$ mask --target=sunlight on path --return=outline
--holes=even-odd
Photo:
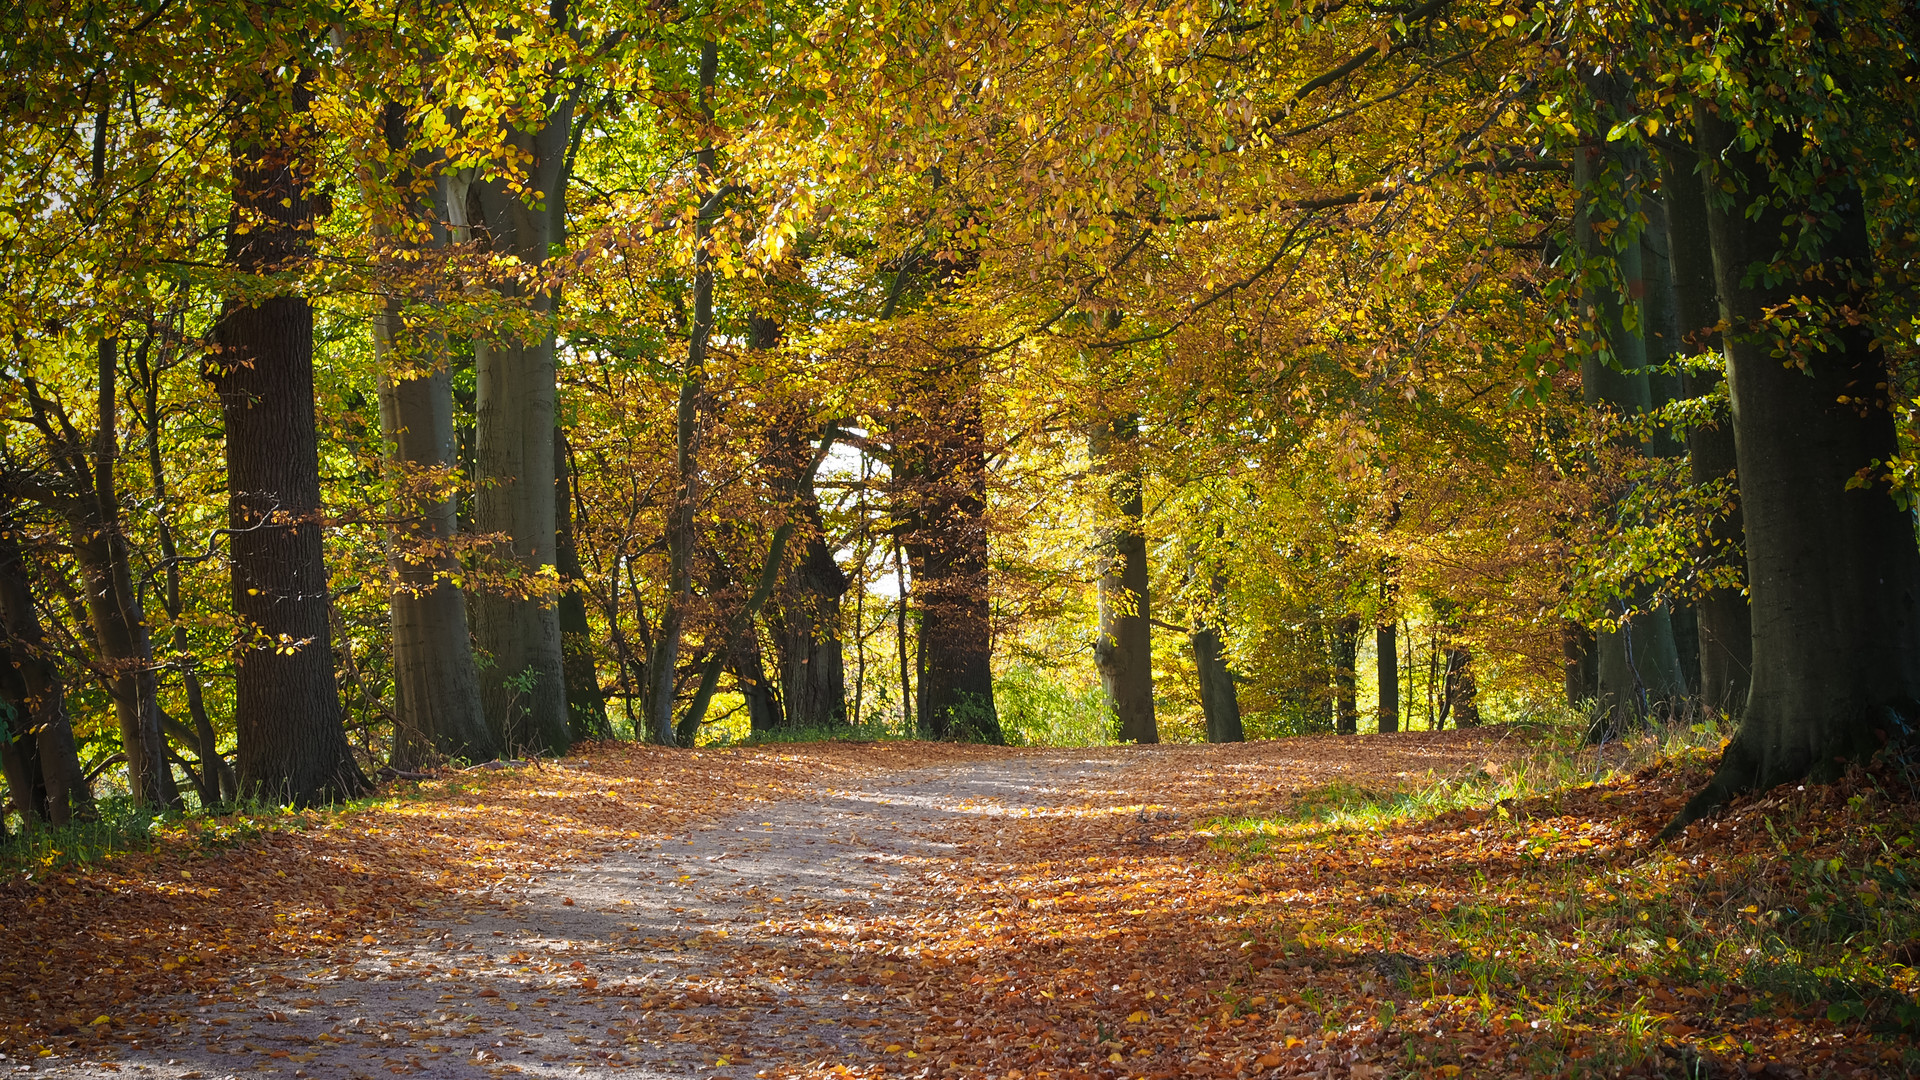
[[[1076,819],[1115,854],[1168,855],[1164,823],[1181,811],[1325,780],[1346,766],[1306,761],[1267,745],[1004,752],[931,768],[897,769],[855,784],[845,778],[661,837],[629,840],[605,858],[506,882],[458,909],[429,911],[413,926],[365,937],[362,958],[340,965],[289,964],[246,968],[227,993],[147,1004],[170,1023],[102,1061],[49,1060],[4,1068],[61,1078],[139,1075],[194,1080],[252,1076],[365,1077],[783,1076],[850,1068],[863,1075],[933,1075],[897,1032],[915,1015],[890,963],[947,964],[976,945],[959,934],[982,905],[1010,901],[1050,916],[1072,900],[1028,901],[993,882],[1045,853],[1015,849],[1033,834],[1015,822]],[[1462,761],[1458,743],[1436,752],[1409,738],[1392,748],[1409,777]],[[947,960],[920,949],[920,934],[946,932]],[[1091,1065],[1106,1049],[1089,1047]]]

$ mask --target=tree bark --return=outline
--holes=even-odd
[[[1900,452],[1895,425],[1881,387],[1892,380],[1869,325],[1827,317],[1823,348],[1789,348],[1785,365],[1768,312],[1801,296],[1838,311],[1869,309],[1862,294],[1874,277],[1862,193],[1843,170],[1825,168],[1809,189],[1780,191],[1760,153],[1766,149],[1786,163],[1798,163],[1807,149],[1788,127],[1780,127],[1768,146],[1744,148],[1734,122],[1704,110],[1696,117],[1698,142],[1714,169],[1707,190],[1731,192],[1710,198],[1707,218],[1721,310],[1727,324],[1728,376],[1744,516],[1753,632],[1753,679],[1746,710],[1712,780],[1669,827],[1670,832],[1738,793],[1809,778],[1822,782],[1892,738],[1911,737],[1920,695],[1920,626],[1916,626],[1920,565],[1911,515],[1896,506],[1884,482],[1868,471]],[[1831,230],[1817,239],[1817,273],[1781,272],[1782,240],[1796,238],[1815,221]]]
[[[82,770],[57,668],[48,659],[23,553],[10,527],[0,527],[0,692],[9,707],[7,777],[25,819],[42,821],[57,826],[94,817],[94,802]]]
[[[993,699],[986,507],[986,461],[978,366],[968,358],[932,380],[918,403],[919,415],[896,446],[897,476],[906,502],[904,539],[920,611],[917,646],[920,671],[917,706],[919,729],[924,737],[1005,744]]]
[[[1452,714],[1456,728],[1477,727],[1482,723],[1477,703],[1477,685],[1472,672],[1470,650],[1460,645],[1450,644],[1445,651],[1445,665],[1443,715],[1448,712]]]
[[[1378,730],[1383,733],[1399,732],[1400,702],[1397,643],[1397,623],[1389,622],[1376,627],[1377,680],[1379,705],[1378,718]]]
[[[558,568],[565,590],[559,598],[559,624],[565,669],[569,728],[574,741],[611,739],[614,734],[601,687],[586,604],[587,578],[579,556],[574,529],[574,508],[585,508],[576,498],[570,462],[570,448],[564,431],[556,426],[553,434],[556,475],[556,553]]]
[[[1668,612],[1661,606],[1632,614],[1619,628],[1597,632],[1598,697],[1602,714],[1595,733],[1601,736],[1629,728],[1643,718],[1650,704],[1686,696]],[[1618,144],[1576,150],[1573,178],[1578,198],[1574,222],[1575,245],[1587,260],[1615,267],[1627,296],[1638,299],[1646,294],[1642,246],[1636,241],[1618,241],[1639,209],[1644,161]],[[1589,406],[1613,410],[1628,418],[1646,413],[1652,405],[1643,322],[1638,311],[1631,316],[1620,292],[1608,279],[1595,288],[1589,302],[1597,324],[1598,340],[1612,360],[1610,364],[1598,348],[1589,350],[1582,363],[1582,390]],[[1595,76],[1591,88],[1597,97],[1617,103],[1626,95],[1616,75]],[[1612,233],[1595,226],[1613,220]]]
[[[313,316],[304,294],[286,292],[261,299],[232,298],[226,303],[216,329],[217,351],[208,364],[225,420],[233,606],[246,638],[237,659],[235,716],[238,739],[238,777],[242,795],[306,806],[355,796],[367,787],[345,737],[332,659],[313,383]],[[234,212],[226,240],[228,262],[243,272],[259,275],[296,265],[308,255],[313,218],[310,190],[294,142],[304,127],[308,91],[299,84],[288,89],[292,109],[265,108],[257,99],[243,106],[233,146]]]
[[[759,635],[750,627],[734,644],[730,654],[728,666],[744,699],[749,718],[750,730],[757,734],[788,727],[780,697],[775,695],[766,671]]]
[[[511,550],[500,553],[531,587],[516,595],[490,591],[475,598],[476,638],[491,661],[481,675],[483,702],[495,742],[506,752],[532,751],[563,755],[571,741],[558,597],[548,583],[557,577],[554,430],[556,419],[556,343],[551,329],[522,337],[490,337],[475,341],[477,531],[507,535]],[[576,89],[546,94],[543,123],[533,132],[509,128],[500,135],[525,164],[523,176],[494,175],[476,187],[490,250],[518,262],[519,277],[501,285],[502,294],[519,301],[533,320],[552,316],[559,298],[541,279],[555,248],[564,244],[568,157]]]
[[[1234,678],[1226,659],[1225,650],[1218,631],[1196,618],[1190,640],[1195,657],[1201,702],[1206,726],[1206,736],[1209,743],[1242,742],[1245,738]]]
[[[1714,329],[1721,317],[1714,272],[1706,196],[1697,160],[1689,159],[1667,170],[1664,183],[1669,210],[1667,222],[1678,332],[1689,351],[1720,351],[1720,336]],[[1701,700],[1708,707],[1730,714],[1744,706],[1752,669],[1752,628],[1747,597],[1741,588],[1730,586],[1711,590],[1696,603]],[[1734,479],[1737,465],[1734,431],[1730,416],[1722,414],[1709,426],[1695,426],[1686,432],[1691,479],[1697,486]],[[1713,518],[1696,560],[1722,560],[1739,551],[1745,533],[1737,490],[1721,514]],[[1704,396],[1718,389],[1718,377],[1688,375],[1682,391],[1690,397]]]
[[[374,357],[379,373],[380,415],[400,493],[395,516],[402,522],[389,532],[390,567],[396,580],[389,601],[396,726],[390,762],[398,769],[416,769],[434,752],[455,760],[482,761],[499,756],[499,747],[487,723],[468,621],[467,596],[455,580],[462,567],[449,545],[459,533],[457,494],[439,494],[448,473],[460,467],[455,442],[452,372],[444,340],[439,334],[414,332],[406,324],[400,297],[387,297],[373,318]],[[432,230],[435,242],[444,246],[467,237],[467,185],[451,175],[441,177]],[[409,141],[401,108],[390,103],[384,116],[389,151],[404,153]],[[410,197],[401,202],[407,217],[426,216]],[[411,169],[398,178],[403,189],[412,185]],[[389,236],[392,230],[376,225],[376,235]]]
[[[144,398],[149,473],[156,513],[156,534],[165,571],[162,601],[172,623],[171,647],[178,658],[193,738],[182,740],[194,746],[199,757],[202,808],[231,802],[238,797],[238,782],[233,770],[218,750],[218,736],[207,713],[196,660],[191,653],[187,629],[182,620],[184,609],[179,554],[174,536],[165,465],[158,433],[161,422],[157,364],[149,364],[149,350],[139,349],[133,354]]]
[[[824,458],[815,450],[804,409],[791,408],[770,426],[768,458],[774,486],[804,537],[803,555],[789,573],[769,620],[779,661],[786,722],[801,729],[820,729],[847,723],[844,649],[840,638],[841,600],[850,584],[825,541],[825,523],[815,486],[817,470]],[[767,319],[755,319],[752,347],[766,349],[776,344],[777,326]]]
[[[1593,701],[1598,693],[1598,670],[1595,634],[1581,623],[1569,620],[1562,625],[1562,636],[1564,667],[1564,688],[1568,705],[1577,708]]]
[[[1332,627],[1332,647],[1335,715],[1335,729],[1337,734],[1357,734],[1358,713],[1356,696],[1357,682],[1356,668],[1359,633],[1359,619],[1353,616],[1345,616],[1335,621]]]
[[[1089,450],[1095,469],[1108,474],[1109,492],[1119,519],[1102,537],[1097,563],[1099,625],[1093,653],[1107,699],[1118,722],[1119,741],[1150,745],[1158,742],[1152,674],[1149,572],[1143,523],[1143,484],[1138,465],[1124,464],[1115,470],[1113,459],[1137,433],[1137,420],[1127,417],[1098,423],[1089,434]]]
[[[649,661],[649,715],[656,742],[673,746],[677,738],[674,711],[678,660],[687,606],[691,603],[695,513],[698,503],[698,413],[704,385],[704,363],[713,320],[712,302],[713,274],[709,249],[712,216],[719,210],[719,192],[716,185],[717,152],[710,142],[696,154],[697,194],[701,201],[696,213],[693,285],[694,311],[688,337],[687,363],[677,401],[675,470],[678,481],[668,518],[665,540],[668,556],[668,593],[661,617],[655,650]],[[699,58],[699,106],[707,123],[714,121],[713,98],[718,63],[717,43],[704,41]]]

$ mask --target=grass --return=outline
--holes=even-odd
[[[1790,1037],[1819,1054],[1838,1024],[1883,1075],[1920,1075],[1920,898],[1920,806],[1899,762],[1854,771],[1839,787],[1801,789],[1747,800],[1672,847],[1653,847],[1650,835],[1705,778],[1726,732],[1715,724],[1671,725],[1597,748],[1583,746],[1581,718],[1568,717],[1533,732],[1526,753],[1392,792],[1339,783],[1306,791],[1269,814],[1215,818],[1201,829],[1242,868],[1311,864],[1316,852],[1385,860],[1444,847],[1443,861],[1415,885],[1382,871],[1372,889],[1350,879],[1347,893],[1373,902],[1299,912],[1288,931],[1303,948],[1353,952],[1360,941],[1400,953],[1447,958],[1396,980],[1402,997],[1469,1001],[1489,1031],[1518,1030],[1544,1061],[1580,1045],[1589,1057],[1570,1076],[1657,1067],[1691,1075],[1703,1060],[1756,1060]],[[1409,1044],[1410,1060],[1447,1061],[1447,1047]]]

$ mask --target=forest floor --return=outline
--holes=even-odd
[[[1510,728],[1212,746],[1019,750],[898,742],[675,751],[611,744],[541,767],[454,773],[349,809],[274,817],[188,820],[163,829],[152,850],[81,863],[52,859],[0,887],[0,1072],[66,1077],[793,1077],[1073,1077],[1689,1075],[1886,1076],[1914,1071],[1913,801],[1896,771],[1858,772],[1843,785],[1752,800],[1661,848],[1649,839],[1706,773],[1698,751],[1625,773],[1596,753],[1548,752]]]

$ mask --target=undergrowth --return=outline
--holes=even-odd
[[[1337,783],[1300,792],[1270,812],[1213,819],[1201,831],[1250,875],[1269,867],[1325,866],[1331,858],[1404,868],[1397,874],[1350,874],[1347,885],[1362,901],[1347,914],[1283,920],[1277,932],[1297,950],[1392,957],[1398,1008],[1436,1000],[1467,1001],[1487,1032],[1519,1033],[1548,1073],[1695,1075],[1714,1061],[1761,1069],[1785,1039],[1806,1049],[1798,1067],[1818,1065],[1851,1044],[1831,1075],[1920,1075],[1920,905],[1914,889],[1920,878],[1920,805],[1900,763],[1882,760],[1830,787],[1811,785],[1748,797],[1665,847],[1651,837],[1705,779],[1726,733],[1717,724],[1674,725],[1596,748],[1584,746],[1568,722],[1534,731],[1525,753],[1395,791]],[[1411,1040],[1408,1063],[1424,1069],[1453,1060],[1447,1047]]]

